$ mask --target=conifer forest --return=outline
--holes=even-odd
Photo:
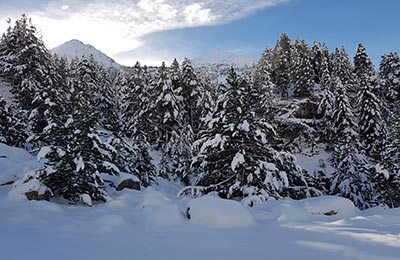
[[[317,42],[310,44],[300,39],[293,40],[283,33],[274,47],[265,49],[257,63],[242,70],[231,67],[222,83],[213,81],[206,71],[194,67],[188,58],[179,63],[176,59],[170,64],[162,63],[158,68],[142,66],[138,61],[134,67],[106,68],[89,56],[77,58],[69,62],[65,58],[52,54],[46,47],[31,20],[25,15],[10,26],[0,41],[0,79],[10,86],[12,97],[9,101],[0,96],[0,142],[9,146],[22,148],[37,156],[42,166],[24,176],[20,184],[30,188],[25,192],[28,198],[49,200],[53,202],[89,206],[107,201],[118,187],[114,177],[124,176],[145,188],[164,180],[183,185],[178,197],[212,194],[251,206],[273,199],[291,198],[295,200],[326,195],[343,197],[350,200],[360,209],[381,206],[391,208],[400,207],[400,59],[397,53],[384,53],[378,68],[374,67],[363,44],[359,44],[354,59],[349,56],[344,48],[329,49],[325,44]],[[326,155],[312,170],[302,168],[298,163],[297,154],[311,156]],[[158,163],[154,159],[154,154],[158,156]]]

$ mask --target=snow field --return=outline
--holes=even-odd
[[[87,207],[63,205],[45,201],[27,201],[21,192],[27,188],[20,184],[21,190],[14,188],[10,185],[0,186],[0,259],[14,260],[29,259],[54,260],[87,259],[110,260],[199,259],[277,259],[282,260],[305,259],[344,260],[400,260],[400,209],[389,209],[376,208],[360,211],[347,199],[327,196],[296,201],[292,200],[270,200],[250,208],[235,201],[225,200],[210,196],[195,198],[177,198],[176,195],[182,186],[160,179],[159,184],[140,191],[131,190],[113,191],[108,202]],[[23,150],[0,145],[0,152],[5,158],[0,158],[0,175],[2,179],[21,178],[24,172],[29,171],[38,166],[35,158],[31,156]],[[336,212],[329,216],[324,213]]]

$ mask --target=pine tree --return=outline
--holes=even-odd
[[[100,113],[100,125],[105,129],[117,133],[122,130],[120,122],[121,119],[119,115],[121,112],[119,109],[117,102],[118,97],[118,93],[115,85],[114,85],[112,73],[113,73],[112,69],[107,70],[101,65],[94,61],[94,65],[96,69],[96,76],[98,80],[98,89],[96,95],[96,106]]]
[[[341,80],[337,78],[334,80],[330,80],[330,84],[324,87],[323,95],[318,108],[318,112],[323,115],[322,120],[322,127],[321,136],[328,145],[329,150],[332,143],[333,133],[333,116],[335,105],[335,96],[332,90],[336,88],[338,84],[337,80]],[[323,79],[321,83],[325,85],[326,79]]]
[[[374,88],[369,80],[365,76],[359,77],[359,82],[361,89],[360,91],[358,104],[359,110],[359,121],[360,141],[367,154],[378,159],[383,149],[383,146],[386,141],[386,127],[382,118],[381,112],[382,106],[381,102],[378,97],[374,93]]]
[[[17,117],[16,118],[10,110],[2,96],[0,94],[0,142],[11,146],[15,146],[20,147],[24,144],[27,137],[23,124],[21,124]]]
[[[366,51],[365,47],[361,44],[359,44],[354,58],[354,71],[358,78],[362,78],[369,77],[367,78],[374,77],[376,73],[375,72],[374,67]]]
[[[383,56],[380,66],[380,70],[379,74],[380,80],[380,95],[384,101],[384,118],[388,125],[388,138],[394,142],[400,142],[400,59],[397,53],[392,53]]]
[[[47,159],[45,167],[37,172],[37,178],[52,191],[53,195],[62,197],[73,202],[83,202],[90,205],[92,200],[99,201],[106,201],[107,195],[103,188],[103,181],[99,173],[119,174],[119,170],[112,162],[112,152],[103,143],[96,131],[97,124],[99,116],[93,96],[98,86],[95,70],[95,66],[88,59],[85,58],[73,64],[71,85],[69,94],[70,98],[64,105],[66,110],[64,114],[56,119],[60,121],[52,130],[52,135],[56,138],[53,145],[43,148],[38,156]]]
[[[246,203],[252,205],[257,202],[265,200],[270,197],[277,198],[283,196],[306,196],[300,191],[302,186],[306,186],[305,180],[301,178],[301,170],[295,163],[293,156],[287,153],[275,151],[268,143],[268,139],[275,134],[273,126],[265,120],[260,120],[253,111],[255,106],[252,102],[251,85],[237,75],[232,67],[227,78],[228,84],[225,88],[225,93],[219,99],[212,117],[208,122],[208,128],[200,132],[200,139],[195,142],[200,146],[200,151],[193,161],[191,170],[193,175],[201,174],[192,178],[194,186],[184,189],[181,194],[189,193],[193,191],[199,193],[217,192],[223,198],[246,198]],[[297,189],[290,189],[298,185]]]
[[[274,50],[274,56],[272,66],[273,64],[273,72],[272,76],[274,84],[277,86],[281,98],[289,98],[289,86],[291,78],[292,59],[291,50],[291,40],[287,34],[282,34]]]
[[[201,82],[198,78],[197,74],[193,67],[191,62],[189,59],[185,58],[182,64],[182,75],[183,97],[185,106],[186,116],[185,122],[188,122],[192,129],[194,134],[198,133],[202,119],[210,112],[210,108],[209,95]]]
[[[382,60],[380,66],[380,73],[379,71],[381,89],[383,96],[390,102],[394,102],[398,100],[400,96],[400,58],[397,53],[390,53],[382,56]]]
[[[334,195],[339,195],[348,198],[353,201],[356,206],[362,209],[369,207],[373,192],[370,180],[371,171],[363,154],[358,151],[356,126],[353,120],[354,115],[352,113],[347,94],[340,80],[336,79],[337,84],[336,89],[335,108],[333,116],[335,148],[333,155],[333,165],[336,169],[332,177],[330,192]]]
[[[23,14],[20,19],[16,21],[14,27],[10,27],[2,38],[0,49],[0,75],[7,79],[12,86],[11,90],[18,106],[22,110],[21,114],[26,115],[26,121],[33,134],[29,140],[40,146],[42,134],[46,127],[51,127],[47,118],[49,107],[55,104],[55,100],[60,87],[60,77],[56,72],[54,60],[42,41],[37,35],[37,31],[28,17]]]
[[[326,73],[325,69],[326,70],[327,68],[329,73],[328,63],[329,55],[329,51],[326,45],[316,42],[315,41],[311,50],[311,62],[314,72],[314,83],[323,85],[322,84],[323,79],[324,75],[322,74]]]
[[[375,191],[374,196],[374,203],[378,205],[384,205],[391,208],[400,207],[400,174],[399,176],[400,168],[400,156],[398,146],[398,144],[387,144],[381,156],[381,162],[376,165],[373,172],[372,182],[374,186]]]
[[[267,48],[263,53],[262,57],[257,64],[254,73],[254,88],[258,93],[254,96],[256,100],[252,101],[258,104],[262,114],[265,116],[270,113],[273,105],[273,97],[276,90],[276,86],[272,81],[272,66],[271,61],[273,53],[271,49]]]
[[[143,77],[143,70],[139,62],[137,62],[134,67],[131,75],[128,81],[127,92],[123,99],[123,103],[124,107],[123,116],[126,123],[126,132],[129,137],[132,137],[136,131],[136,126],[138,114],[141,109],[141,102],[142,102],[139,98],[139,96],[145,89]]]
[[[339,77],[342,83],[346,87],[346,91],[349,95],[352,102],[356,97],[358,89],[355,80],[356,77],[353,72],[354,71],[354,67],[351,62],[350,58],[347,53],[344,47],[340,49],[336,48],[335,52],[331,60],[332,74],[335,77]]]
[[[294,95],[297,97],[307,97],[311,95],[313,91],[314,83],[314,71],[311,62],[311,56],[309,48],[307,44],[304,40],[297,40],[293,46],[292,54],[293,62],[292,66],[293,76],[292,74],[294,85],[295,83],[294,90]]]

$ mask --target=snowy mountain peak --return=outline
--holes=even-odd
[[[88,56],[92,55],[96,61],[106,67],[113,67],[117,68],[122,66],[117,63],[111,58],[91,45],[86,44],[76,39],[72,40],[68,41],[61,45],[51,50],[54,53],[62,57],[66,57],[68,61],[70,61],[75,58],[79,58],[83,56]]]
[[[204,55],[193,59],[193,63],[197,66],[205,66],[226,65],[233,65],[240,68],[249,67],[253,65],[256,61],[253,58],[242,55],[238,55],[218,48],[213,50],[207,54]]]

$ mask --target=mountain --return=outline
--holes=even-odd
[[[243,73],[253,66],[256,62],[256,60],[250,57],[239,55],[219,49],[215,49],[207,54],[196,58],[192,59],[192,62],[195,67],[200,70],[207,70],[211,80],[217,83],[225,83],[228,72],[231,66],[233,66],[239,74]]]
[[[69,62],[74,58],[78,57],[79,58],[83,56],[88,56],[92,55],[96,61],[106,67],[111,67],[118,68],[122,66],[117,63],[111,58],[91,45],[82,43],[81,41],[75,39],[67,42],[59,46],[52,49],[51,52],[52,52],[62,57],[66,57]]]
[[[226,51],[219,49],[215,49],[207,54],[193,59],[192,61],[195,66],[200,67],[212,67],[216,66],[225,65],[231,66],[232,65],[237,68],[251,67],[256,61],[256,60],[250,57],[239,55]]]

